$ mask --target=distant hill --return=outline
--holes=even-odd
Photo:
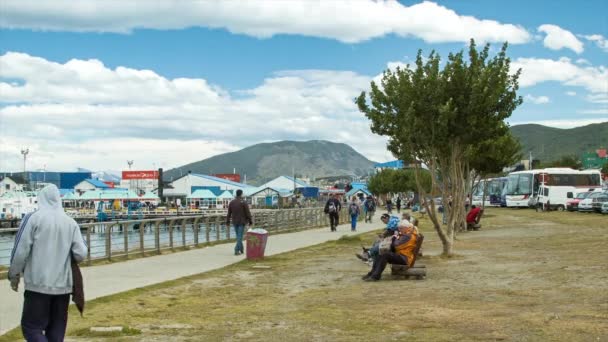
[[[232,173],[234,168],[242,177],[247,176],[247,182],[253,184],[261,184],[282,175],[291,175],[294,168],[297,176],[312,178],[345,175],[354,175],[358,176],[367,175],[373,168],[373,163],[348,145],[341,143],[336,143],[320,140],[302,142],[292,141],[283,141],[272,143],[264,143],[251,146],[238,151],[219,155],[166,171],[163,179],[170,180],[188,172],[205,174],[226,173]]]
[[[608,147],[608,122],[604,122],[570,129],[560,129],[534,124],[517,125],[511,127],[511,131],[515,137],[519,139],[522,145],[522,153],[524,159],[528,158],[529,151],[532,151],[533,159],[540,159],[542,163],[556,160],[565,155],[574,155],[579,158],[586,152],[592,152],[601,147],[605,148]]]

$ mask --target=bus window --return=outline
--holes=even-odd
[[[567,198],[573,198],[573,193],[571,192],[567,192]]]

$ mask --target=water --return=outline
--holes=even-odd
[[[10,257],[16,235],[15,233],[0,233],[0,266],[6,266],[10,265]],[[106,236],[104,232],[90,233],[90,246],[92,259],[105,257],[106,253]],[[124,241],[125,233],[118,231],[115,227],[111,235],[111,249],[113,254],[118,253],[124,253]],[[138,253],[140,248],[140,230],[128,230],[127,235],[129,252],[133,254]],[[199,230],[198,239],[199,243],[203,243],[217,241],[217,231],[215,226],[211,226],[209,236],[209,240],[206,240],[206,231],[205,226],[201,224]],[[144,249],[151,250],[155,248],[155,235],[153,229],[147,228],[144,232],[143,238],[144,242]],[[170,235],[168,229],[161,227],[159,237],[161,249],[170,247]],[[173,228],[173,246],[176,248],[183,247],[182,231],[181,228]],[[191,225],[187,225],[185,235],[186,246],[194,244],[194,239],[195,235]],[[220,240],[225,240],[227,237],[226,228],[223,224],[220,228]],[[236,235],[232,226],[230,229],[230,237],[234,238]],[[83,229],[83,237],[86,241],[86,233]]]

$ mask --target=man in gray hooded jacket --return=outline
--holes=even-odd
[[[82,261],[87,253],[87,247],[83,239],[78,225],[73,219],[66,215],[62,207],[59,191],[55,185],[48,185],[38,193],[38,210],[24,217],[15,239],[15,243],[11,256],[11,263],[8,275],[13,290],[17,291],[22,274],[25,284],[24,303],[21,322],[23,334],[27,341],[63,341],[67,323],[69,299],[73,284],[71,265],[71,255],[78,262]]]

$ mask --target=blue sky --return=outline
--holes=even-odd
[[[257,143],[287,139],[302,140],[323,139],[347,143],[371,159],[381,161],[392,158],[385,150],[386,139],[369,133],[369,124],[350,101],[386,68],[410,62],[421,48],[426,54],[434,49],[446,58],[448,53],[465,48],[469,37],[490,42],[495,52],[506,39],[510,42],[509,54],[515,67],[523,67],[520,93],[525,102],[510,118],[510,124],[534,122],[563,128],[608,121],[608,3],[603,1],[456,1],[348,2],[272,1],[241,3],[237,1],[214,3],[157,1],[154,6],[144,1],[83,1],[72,7],[68,1],[3,1],[0,22],[0,170],[20,170],[20,148],[30,147],[31,168],[70,170],[78,167],[121,170],[126,159],[135,159],[139,168],[173,167]]]

